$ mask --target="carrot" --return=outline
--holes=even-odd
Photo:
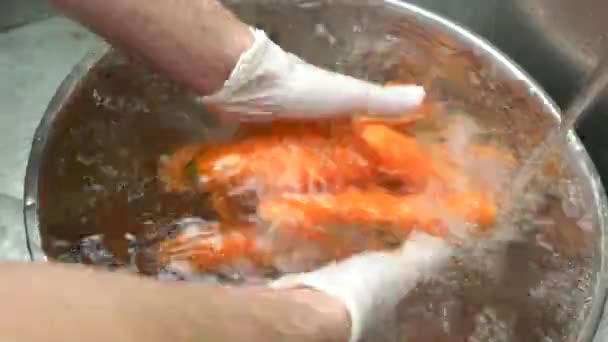
[[[388,175],[397,177],[416,190],[422,190],[426,185],[435,172],[432,161],[429,154],[425,153],[414,137],[402,134],[384,125],[363,125],[361,128],[360,136],[377,156],[380,170]]]

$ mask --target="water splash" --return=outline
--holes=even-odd
[[[572,102],[563,113],[560,124],[557,128],[549,131],[539,145],[535,147],[529,156],[515,175],[512,186],[511,202],[516,203],[529,185],[551,156],[553,152],[561,152],[564,146],[569,143],[575,133],[574,130],[576,124],[601,97],[605,92],[608,87],[608,55],[602,58],[583,87],[575,96]]]

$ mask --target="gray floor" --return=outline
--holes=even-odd
[[[0,33],[0,204],[0,259],[27,259],[22,213],[23,180],[33,133],[47,105],[55,90],[74,65],[94,44],[96,37],[79,26],[61,17],[53,17],[12,30]]]

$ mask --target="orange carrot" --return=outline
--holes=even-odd
[[[259,265],[268,265],[270,262],[267,253],[258,248],[256,243],[257,237],[257,228],[253,226],[232,227],[229,231],[220,232],[221,228],[217,225],[212,228],[206,226],[202,232],[193,234],[189,232],[185,232],[178,234],[176,238],[164,241],[160,244],[159,253],[161,264],[166,264],[172,261],[187,261],[196,271],[207,272],[214,272],[224,265],[229,265],[239,259],[248,259]]]
[[[378,166],[382,172],[395,176],[403,180],[417,190],[423,189],[434,173],[432,161],[429,154],[424,152],[414,137],[402,134],[384,125],[366,125],[362,125],[360,134],[362,138],[378,157]]]

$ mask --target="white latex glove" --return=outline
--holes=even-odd
[[[417,86],[401,86],[385,87],[363,81],[347,76],[321,69],[306,62],[294,55],[283,50],[269,39],[263,31],[252,28],[255,44],[241,56],[236,66],[220,91],[210,96],[201,98],[203,102],[226,113],[238,114],[245,118],[254,120],[272,117],[322,117],[347,113],[369,113],[388,116],[406,113],[418,107],[425,97],[424,88]]]
[[[447,263],[454,250],[450,244],[441,239],[422,233],[414,232],[403,244],[400,249],[394,252],[369,252],[356,255],[346,260],[331,264],[312,272],[286,276],[273,283],[271,287],[278,288],[309,287],[326,293],[342,301],[348,310],[351,318],[351,342],[359,341],[363,336],[376,322],[376,318],[380,317],[393,310],[402,299],[421,281],[434,274]]]

